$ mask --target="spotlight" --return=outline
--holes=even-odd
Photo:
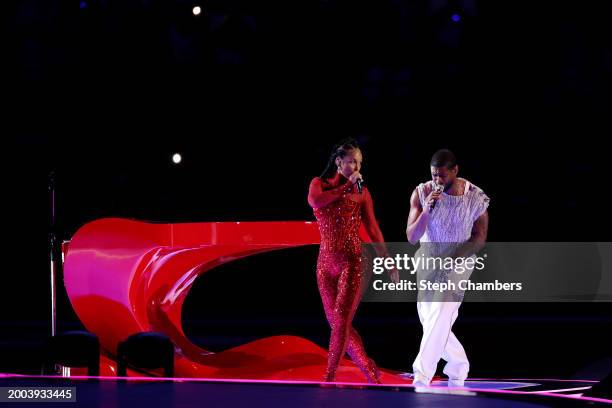
[[[461,20],[461,16],[458,14],[453,14],[451,17],[452,21],[456,23],[460,21]]]
[[[201,7],[197,6],[194,6],[192,10],[193,15],[196,16],[200,15],[202,10],[201,11]]]
[[[173,163],[178,164],[182,161],[182,157],[179,153],[175,153],[172,157],[172,159]]]

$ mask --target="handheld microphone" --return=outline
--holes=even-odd
[[[439,192],[441,193],[444,189],[444,185],[440,184],[434,184],[434,188],[433,186],[434,192]],[[433,211],[437,202],[437,200],[436,200],[431,204],[430,209],[430,211]]]
[[[363,181],[362,179],[358,179],[356,184],[357,186],[358,191],[361,195],[363,188]]]

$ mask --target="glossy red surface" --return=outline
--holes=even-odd
[[[79,229],[65,248],[64,281],[69,298],[77,315],[88,330],[99,337],[102,349],[101,375],[115,376],[114,357],[118,343],[134,333],[145,331],[155,331],[167,334],[176,346],[175,377],[235,378],[289,380],[322,380],[325,369],[328,351],[305,339],[293,336],[276,336],[262,339],[217,353],[211,353],[190,342],[183,331],[181,320],[182,305],[197,277],[216,266],[255,254],[292,247],[319,243],[319,231],[315,222],[232,222],[156,224],[113,218],[92,221]],[[343,359],[336,381],[362,382],[364,377],[350,360]],[[404,383],[411,382],[388,371],[383,371],[382,378],[384,383]]]

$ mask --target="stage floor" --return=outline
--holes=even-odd
[[[186,378],[182,379],[134,378],[124,381],[109,377],[77,377],[67,378],[47,376],[24,376],[16,374],[0,374],[0,387],[76,387],[76,406],[106,407],[165,406],[169,407],[206,406],[236,407],[241,406],[257,407],[288,406],[293,408],[315,406],[320,407],[346,405],[353,407],[369,407],[398,406],[426,407],[450,404],[454,407],[482,407],[494,405],[498,408],[515,407],[581,406],[586,404],[605,405],[612,404],[612,400],[583,397],[582,393],[588,390],[597,381],[540,379],[470,379],[463,389],[449,389],[444,381],[435,382],[431,387],[416,390],[410,385],[370,385],[346,383],[327,384],[315,382],[265,381],[201,379]],[[56,403],[66,407],[66,401]]]

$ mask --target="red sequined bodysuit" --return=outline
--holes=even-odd
[[[359,237],[359,231],[363,218],[366,228],[374,241],[382,241],[382,236],[375,221],[371,196],[368,190],[364,186],[362,194],[358,193],[352,183],[339,173],[334,178],[325,180],[315,178],[311,183],[308,200],[318,221],[321,237],[321,241],[317,267],[317,281],[326,316],[331,328],[328,363],[325,381],[334,381],[337,368],[346,351],[352,360],[360,369],[370,383],[380,383],[380,375],[375,363],[367,356],[361,338],[351,324],[360,299],[363,277],[361,250],[361,241]]]

